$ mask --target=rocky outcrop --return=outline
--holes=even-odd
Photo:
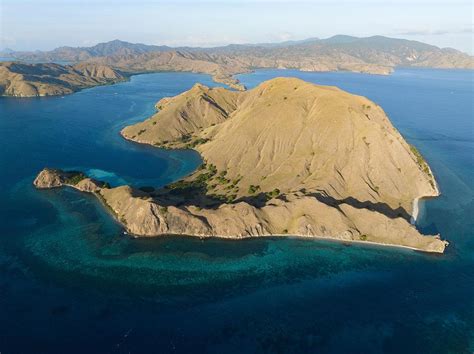
[[[436,183],[427,163],[416,149],[408,144],[392,125],[380,107],[363,97],[353,95],[333,87],[316,86],[296,79],[280,79],[269,80],[250,91],[239,92],[199,85],[176,97],[163,99],[157,103],[158,113],[144,122],[125,128],[121,135],[133,141],[171,148],[195,148],[203,157],[206,163],[190,176],[163,189],[146,192],[127,186],[103,188],[98,184],[85,188],[86,176],[72,186],[79,189],[93,191],[109,208],[130,234],[149,237],[170,234],[179,234],[203,237],[217,237],[235,238],[289,235],[374,243],[442,253],[447,245],[438,235],[424,236],[410,223],[413,201],[418,198],[439,195]],[[60,173],[48,171],[38,176],[36,185],[54,186],[67,183]]]
[[[99,192],[102,188],[106,188],[107,184],[90,178],[86,176],[81,172],[77,171],[65,171],[57,169],[44,168],[36,177],[33,183],[36,188],[41,189],[48,189],[66,186],[71,186],[83,192],[94,193]]]
[[[61,170],[45,168],[38,174],[33,183],[36,188],[43,189],[53,188],[57,187],[61,187],[65,182],[67,178],[65,172],[61,171]]]
[[[27,97],[61,95],[69,94],[85,88],[101,85],[115,83],[126,79],[125,75],[119,71],[107,66],[88,63],[79,64],[75,66],[64,66],[57,64],[50,63],[46,64],[28,64],[13,62],[4,62],[0,64],[0,95],[6,96]]]

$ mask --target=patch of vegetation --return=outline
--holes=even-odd
[[[230,180],[226,178],[219,175],[217,178],[218,183],[222,185],[225,185],[231,182]]]
[[[360,236],[360,240],[365,241],[367,240],[367,235],[363,234],[361,235]]]
[[[199,175],[196,179],[197,182],[200,183],[207,183],[211,178],[212,180],[213,174],[211,172],[207,172]]]
[[[67,184],[74,185],[78,184],[81,181],[86,178],[86,175],[82,173],[78,173],[66,179],[65,183]]]
[[[213,174],[214,176],[217,172],[217,169],[215,165],[213,164],[209,164],[207,168],[208,168],[209,172]]]
[[[250,194],[254,194],[261,190],[260,186],[258,185],[250,185],[248,189],[248,193]]]
[[[430,178],[429,182],[433,189],[435,187],[433,179],[433,175],[432,175],[429,167],[426,161],[416,147],[412,145],[409,145],[411,151],[414,155],[416,159],[416,161],[419,167],[424,173],[430,177]]]
[[[160,213],[165,214],[168,212],[168,207],[166,206],[159,206],[159,209]]]
[[[238,176],[238,177],[232,181],[232,183],[233,185],[237,185],[241,180],[243,177],[239,175]]]
[[[431,176],[427,163],[421,154],[416,148],[415,146],[411,145],[410,144],[410,149],[411,151],[414,155],[416,159],[417,164],[418,164],[422,171]]]
[[[193,148],[197,146],[205,143],[209,141],[209,139],[205,138],[199,138],[190,143],[186,144],[186,148]]]
[[[179,140],[184,143],[186,143],[190,141],[192,137],[190,134],[183,134],[180,138]]]
[[[276,188],[270,192],[267,192],[266,195],[268,199],[271,199],[276,197],[280,195],[280,190],[277,188]]]
[[[138,131],[137,135],[140,135],[144,133],[145,131],[146,133],[146,129],[142,129]]]

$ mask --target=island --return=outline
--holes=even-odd
[[[258,68],[294,69],[313,72],[342,71],[383,75],[391,74],[396,66],[468,69],[474,69],[474,60],[472,56],[450,48],[442,48],[415,41],[377,36],[362,38],[343,35],[339,35],[324,39],[313,38],[299,41],[250,45],[232,45],[210,48],[193,48],[187,47],[177,48],[131,43],[117,40],[88,47],[61,47],[52,51],[10,52],[4,54],[15,58],[19,63],[0,64],[0,93],[4,95],[22,97],[49,95],[61,95],[74,92],[80,89],[102,84],[120,81],[126,76],[143,73],[169,71],[202,73],[211,75],[215,82],[222,83],[236,90],[246,90],[235,75],[250,72]],[[72,66],[62,66],[58,64],[27,64],[22,62],[42,62],[65,61],[76,64]]]
[[[111,84],[126,80],[126,75],[118,70],[105,65],[90,63],[81,63],[73,66],[69,65],[63,65],[52,63],[36,63],[2,62],[0,65],[0,96],[30,97],[64,95],[79,91],[79,90],[100,85]]]
[[[124,186],[112,187],[89,178],[81,172],[68,172],[55,169],[43,169],[33,183],[38,188],[52,188],[66,185],[96,195],[130,234],[137,237],[155,237],[163,235],[185,235],[201,237],[219,237],[236,239],[266,236],[297,236],[404,247],[425,252],[443,253],[448,243],[437,235],[422,235],[413,224],[419,199],[439,196],[439,191],[430,167],[414,146],[409,145],[392,125],[381,107],[366,98],[348,93],[336,87],[319,86],[294,78],[277,78],[262,83],[253,89],[241,92],[218,87],[210,88],[200,84],[177,96],[161,99],[156,105],[158,112],[146,120],[123,129],[121,135],[131,141],[167,149],[194,149],[202,155],[203,164],[188,177],[161,188]]]

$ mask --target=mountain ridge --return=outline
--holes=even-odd
[[[154,46],[130,43],[118,40],[98,44],[92,47],[62,47],[49,52],[20,52],[14,53],[20,60],[53,62],[58,61],[89,63],[96,65],[103,65],[130,75],[140,73],[166,71],[197,72],[211,75],[215,81],[229,86],[237,90],[245,90],[244,86],[235,78],[236,74],[247,73],[259,68],[293,69],[312,72],[335,71],[347,71],[372,74],[389,75],[396,66],[474,69],[474,57],[450,48],[441,49],[421,42],[377,36],[363,38],[341,35],[326,39],[312,39],[272,44],[242,45],[230,45],[222,47],[204,48]]]

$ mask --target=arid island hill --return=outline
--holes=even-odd
[[[50,188],[66,184],[94,194],[104,202],[130,234],[147,237],[176,234],[193,236],[237,238],[288,235],[365,242],[406,247],[422,251],[443,253],[447,243],[438,236],[423,235],[409,222],[414,213],[414,205],[419,198],[439,196],[435,179],[428,165],[415,148],[409,145],[392,125],[380,106],[365,98],[350,94],[335,87],[318,86],[293,78],[278,78],[263,83],[251,90],[241,92],[218,88],[209,88],[199,84],[177,96],[160,100],[156,106],[159,112],[143,122],[124,128],[121,133],[128,140],[164,148],[193,148],[200,153],[204,161],[203,165],[191,175],[164,188],[140,190],[129,186],[109,188],[78,173],[72,175],[59,170],[44,169],[33,182],[39,188]]]

